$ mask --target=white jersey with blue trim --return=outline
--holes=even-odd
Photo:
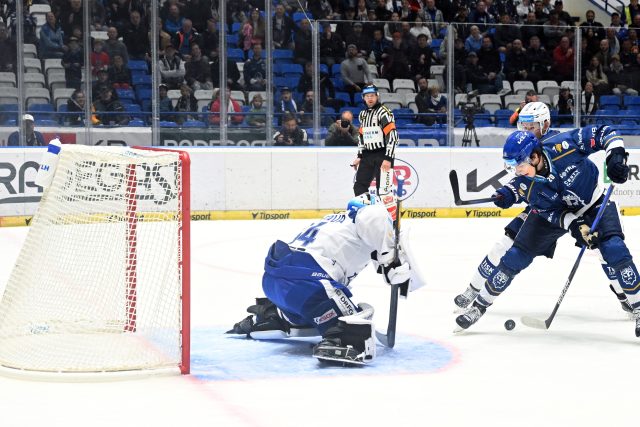
[[[373,204],[359,209],[354,219],[348,216],[347,212],[337,214],[327,215],[321,220],[312,224],[295,237],[289,244],[291,249],[305,252],[311,255],[314,259],[333,280],[348,285],[367,265],[371,260],[371,252],[376,251],[380,254],[386,254],[389,261],[393,258],[395,239],[393,225],[390,215],[382,204]]]

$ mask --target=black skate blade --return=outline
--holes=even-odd
[[[337,363],[340,364],[362,365],[366,364],[363,360],[359,359],[357,351],[351,347],[337,347],[333,346],[321,347],[316,346],[314,349],[313,356],[323,362]]]
[[[365,362],[361,361],[336,357],[319,355],[312,355],[316,358],[323,363],[334,365],[339,365],[344,366],[346,365],[361,366],[365,365]]]

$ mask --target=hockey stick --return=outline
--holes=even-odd
[[[543,320],[527,316],[523,316],[521,319],[522,323],[527,326],[532,328],[548,330],[558,310],[560,305],[563,300],[575,274],[577,270],[586,248],[587,248],[586,244],[583,245],[575,262],[568,278],[562,290],[558,300],[550,316],[545,320]],[[607,205],[615,185],[611,185],[608,189],[591,227],[591,231],[595,231]]]
[[[399,285],[391,284],[391,290],[389,316],[386,335],[380,332],[376,331],[376,337],[385,347],[393,348],[395,344],[395,339],[397,315]],[[396,220],[394,224],[395,238],[395,247],[394,264],[399,264],[399,244],[400,230],[401,208],[401,198],[404,182],[404,178],[400,177],[397,177],[396,197],[397,196]]]
[[[459,206],[462,205],[467,205],[481,203],[485,203],[494,201],[494,197],[476,199],[466,200],[461,200],[460,195],[459,184],[456,170],[450,170],[449,177],[454,197],[454,203]]]

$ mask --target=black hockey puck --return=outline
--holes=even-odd
[[[505,329],[510,331],[514,329],[516,325],[514,320],[510,319],[508,319],[504,324]]]

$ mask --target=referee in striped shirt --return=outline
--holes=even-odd
[[[389,109],[380,103],[378,90],[375,85],[366,85],[362,91],[363,99],[367,108],[359,113],[360,125],[358,143],[358,154],[352,166],[357,170],[354,191],[356,196],[367,193],[372,179],[376,177],[376,187],[379,195],[383,201],[386,194],[393,194],[393,164],[395,156],[395,151],[398,141],[398,137],[393,114]]]

